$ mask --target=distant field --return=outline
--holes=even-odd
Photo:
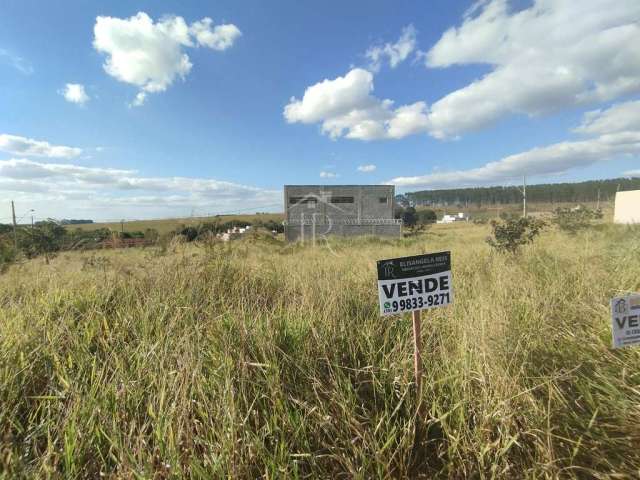
[[[238,215],[225,215],[206,217],[193,217],[157,220],[141,220],[125,221],[123,225],[119,222],[112,222],[102,223],[98,222],[89,224],[69,225],[67,228],[72,230],[78,228],[85,230],[93,230],[101,228],[107,228],[113,230],[120,231],[123,226],[125,232],[144,231],[149,228],[155,229],[161,234],[173,231],[182,226],[197,225],[204,222],[221,222],[236,221],[240,222],[245,221],[252,222],[260,220],[265,221],[274,220],[272,221],[282,222],[284,218],[283,214],[276,213],[270,214],[264,214]]]
[[[550,228],[517,256],[494,254],[485,242],[490,227],[465,223],[432,226],[425,234],[401,239],[362,238],[334,240],[316,246],[289,245],[267,236],[254,235],[230,243],[186,244],[175,241],[167,247],[61,253],[48,264],[42,258],[12,266],[0,278],[0,478],[358,478],[602,478],[636,478],[640,469],[640,348],[611,350],[609,298],[620,292],[640,289],[640,230],[603,223],[572,237]],[[442,250],[452,250],[455,304],[423,314],[424,376],[421,398],[425,415],[417,417],[413,378],[411,322],[409,315],[381,318],[378,313],[375,260]],[[426,434],[415,439],[417,426]]]
[[[458,206],[454,205],[445,207],[418,207],[421,208],[429,208],[435,210],[439,218],[446,214],[452,214],[460,212],[466,213],[472,218],[481,218],[485,219],[498,217],[503,213],[518,215],[522,213],[522,203],[516,204],[488,205],[478,206],[471,204]],[[556,208],[572,208],[579,204],[573,203],[528,203],[527,208],[528,213],[536,215],[545,214],[551,214]],[[595,202],[586,202],[581,205],[594,209],[599,206],[606,218],[613,218],[614,203],[606,202],[601,202],[599,205]]]
[[[252,222],[260,220],[282,222],[285,214],[279,213],[267,214],[225,215],[206,217],[192,217],[156,220],[136,220],[124,222],[124,230],[129,232],[136,231],[144,231],[149,228],[155,229],[161,234],[172,231],[182,226],[197,225],[204,222],[210,222],[245,221]],[[474,205],[464,206],[432,207],[418,207],[422,208],[430,208],[436,211],[439,218],[446,214],[461,212],[468,213],[472,218],[482,218],[486,219],[497,217],[502,213],[519,214],[522,210],[522,204],[504,204],[506,205],[486,206],[478,207]],[[105,223],[97,222],[89,224],[70,225],[66,228],[72,229],[79,228],[83,230],[93,230],[101,228],[108,228],[112,230],[120,231],[122,226],[120,222],[109,222]],[[545,204],[529,204],[528,209],[529,213],[550,213],[556,208],[565,206],[572,207],[577,205],[573,203],[561,204],[543,203]],[[605,217],[613,217],[613,205],[603,203],[599,206],[605,211]],[[595,209],[595,203],[586,205]]]

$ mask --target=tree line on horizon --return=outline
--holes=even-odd
[[[615,178],[603,180],[594,180],[572,183],[538,184],[527,186],[527,201],[534,203],[563,203],[572,202],[579,203],[600,201],[605,202],[614,200],[617,191],[635,190],[640,188],[640,178]],[[487,205],[520,203],[522,199],[521,186],[508,186],[478,187],[432,190],[426,190],[406,193],[403,197],[417,205],[474,205],[478,206]]]

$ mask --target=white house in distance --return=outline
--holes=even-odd
[[[640,190],[636,190],[632,191],[616,192],[615,203],[614,223],[625,224],[640,224]]]
[[[225,242],[236,239],[240,237],[246,233],[252,226],[248,225],[244,227],[237,227],[229,228],[226,232],[217,234],[217,238],[218,238]]]
[[[452,223],[462,221],[468,221],[468,217],[462,212],[460,212],[456,215],[451,215],[445,214],[442,219],[437,221],[437,223]]]

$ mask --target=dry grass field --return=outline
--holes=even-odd
[[[166,250],[154,248],[60,254],[48,264],[39,259],[11,267],[0,279],[0,478],[534,478],[638,478],[640,468],[640,349],[611,350],[608,300],[619,291],[640,290],[640,230],[603,224],[571,237],[550,228],[517,256],[495,254],[484,241],[490,230],[483,224],[436,225],[420,236],[394,240],[370,238],[331,240],[329,246],[288,245],[255,235],[229,244],[173,244]],[[411,321],[408,316],[382,318],[378,315],[375,264],[377,259],[451,249],[455,305],[423,314],[424,376],[421,398],[425,415],[417,416],[413,385]],[[425,433],[416,442],[416,427]]]
[[[234,221],[240,222],[271,221],[282,222],[284,218],[283,214],[279,213],[263,213],[261,214],[231,215],[223,215],[207,217],[190,217],[170,219],[154,220],[135,220],[125,221],[124,225],[119,222],[101,222],[72,225],[67,226],[71,229],[79,228],[83,230],[95,230],[101,228],[107,228],[114,231],[120,231],[123,226],[126,232],[140,231],[144,232],[147,229],[156,229],[160,235],[171,232],[183,226],[196,226],[204,222],[217,222],[222,223]]]
[[[69,229],[95,230],[101,228],[107,228],[114,231],[120,231],[123,226],[126,232],[140,231],[144,232],[147,229],[156,229],[161,235],[174,231],[183,226],[197,226],[202,223],[211,222],[218,222],[222,223],[231,221],[244,222],[269,221],[282,222],[284,218],[284,213],[262,213],[256,214],[222,215],[207,217],[190,217],[155,220],[126,220],[123,225],[119,222],[101,222],[73,225],[68,225]],[[474,205],[441,207],[434,207],[439,219],[445,214],[453,214],[459,212],[465,212],[473,219],[488,219],[497,217],[501,214],[519,215],[522,211],[522,204],[505,204],[501,205],[489,206],[484,205],[479,207]],[[553,210],[560,207],[574,207],[576,203],[531,203],[528,208],[530,213],[539,216],[550,215]],[[602,208],[605,218],[613,218],[613,204],[603,202],[597,206]],[[596,208],[596,203],[585,203],[590,208]],[[417,207],[421,209],[430,207]]]

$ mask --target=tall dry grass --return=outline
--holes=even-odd
[[[369,238],[331,242],[331,248],[290,246],[258,239],[205,246],[177,245],[164,256],[153,249],[63,254],[47,265],[38,260],[10,269],[0,280],[0,476],[42,478],[407,478],[479,478],[632,477],[640,473],[640,349],[611,350],[607,299],[620,290],[640,290],[640,231],[606,225],[572,237],[549,231],[517,258],[492,254],[485,244],[486,226],[454,225],[438,227],[417,238],[389,241]],[[411,325],[409,317],[378,317],[374,264],[377,259],[446,249],[453,250],[455,305],[423,314],[424,378],[422,395],[423,417],[417,417],[413,386]]]

